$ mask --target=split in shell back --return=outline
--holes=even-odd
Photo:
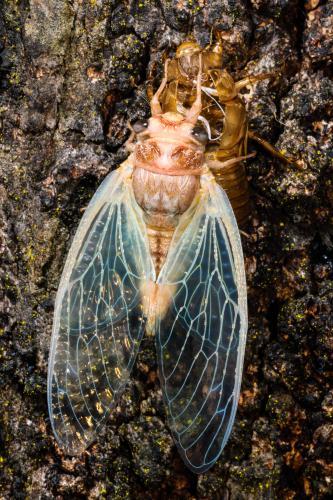
[[[70,249],[57,296],[49,366],[48,395],[49,411],[53,429],[60,446],[71,454],[80,453],[93,441],[114,407],[130,375],[149,318],[143,290],[152,282],[169,297],[161,310],[154,313],[154,325],[161,383],[167,410],[169,424],[179,451],[187,466],[194,472],[204,472],[215,463],[227,441],[233,424],[239,395],[247,325],[246,286],[241,243],[236,221],[226,195],[210,174],[202,174],[200,192],[188,210],[181,216],[159,277],[155,275],[143,214],[134,197],[131,178],[132,166],[130,159],[107,177],[91,201],[81,222]]]

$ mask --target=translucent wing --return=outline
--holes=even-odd
[[[166,263],[158,279],[161,289],[169,290],[170,303],[166,313],[158,322],[156,339],[160,370],[160,376],[165,400],[168,407],[169,423],[182,458],[191,470],[198,473],[204,472],[215,463],[227,441],[233,424],[239,395],[247,326],[246,284],[242,251],[238,227],[225,192],[208,176],[202,176],[202,192],[199,200],[182,218],[173,239]]]
[[[140,210],[135,202],[129,178],[132,168],[126,163],[106,178],[91,201],[79,226],[68,256],[57,295],[49,365],[48,386],[48,398],[49,412],[54,432],[59,443],[68,453],[75,454],[81,452],[94,438],[96,433],[106,421],[111,408],[127,381],[137,353],[144,329],[144,319],[140,295],[141,286],[149,279],[154,279],[153,265],[150,257],[144,224]]]

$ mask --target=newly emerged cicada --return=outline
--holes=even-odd
[[[205,161],[205,145],[195,132],[201,109],[201,64],[200,60],[194,104],[183,113],[175,111],[163,113],[159,99],[167,83],[166,73],[160,87],[151,100],[151,117],[147,124],[135,125],[136,142],[128,159],[115,171],[108,175],[90,202],[77,231],[68,256],[57,295],[49,365],[48,394],[49,411],[54,433],[61,447],[69,454],[79,454],[89,445],[106,422],[128,380],[144,334],[155,335],[160,379],[170,427],[179,452],[187,466],[196,473],[205,472],[214,464],[227,442],[234,420],[239,396],[247,326],[247,307],[245,274],[240,236],[231,206],[225,193],[216,182]]]

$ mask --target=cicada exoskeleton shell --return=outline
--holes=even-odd
[[[202,119],[209,126],[210,136],[206,148],[206,159],[219,185],[226,190],[237,219],[239,225],[245,225],[251,212],[249,185],[244,164],[241,160],[228,165],[228,167],[222,166],[224,162],[246,156],[248,139],[254,139],[271,153],[281,160],[291,163],[295,163],[295,159],[286,157],[264,140],[258,137],[253,131],[249,131],[246,107],[242,98],[239,93],[245,86],[273,76],[270,72],[248,77],[236,82],[231,75],[222,65],[222,44],[220,40],[204,49],[199,46],[194,40],[183,42],[177,49],[176,54],[170,64],[170,70],[168,74],[168,84],[162,96],[163,111],[174,110],[182,111],[190,106],[194,99],[195,93],[195,79],[193,75],[198,65],[199,55],[202,59],[203,71],[203,96]]]
[[[220,41],[204,50],[194,41],[186,41],[178,47],[175,58],[171,62],[168,77],[169,81],[162,97],[163,110],[180,110],[189,106],[193,103],[195,79],[194,72],[197,67],[200,53],[203,61],[203,104],[202,115],[208,122],[212,135],[206,147],[206,158],[211,164],[216,181],[225,189],[236,215],[238,223],[242,225],[247,221],[250,211],[249,187],[243,162],[237,162],[226,168],[218,167],[218,163],[246,155],[247,145],[247,118],[245,105],[238,95],[233,78],[222,67],[222,46]]]

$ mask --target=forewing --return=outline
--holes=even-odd
[[[158,321],[156,338],[162,388],[168,409],[169,423],[179,450],[185,462],[192,471],[199,473],[206,471],[215,463],[227,441],[234,421],[239,395],[247,326],[246,282],[240,236],[230,204],[223,190],[210,177],[202,176],[202,193],[198,202],[184,215],[174,236],[165,265],[158,280],[164,297],[171,297],[168,310]]]
[[[49,365],[48,386],[48,396],[49,412],[53,429],[59,443],[68,453],[75,454],[80,452],[94,440],[96,433],[106,421],[112,407],[127,381],[136,356],[143,333],[145,320],[143,312],[140,290],[147,280],[154,279],[152,262],[150,257],[145,229],[140,210],[135,202],[129,177],[131,172],[131,167],[125,164],[106,178],[91,201],[79,226],[68,256],[57,295]]]

